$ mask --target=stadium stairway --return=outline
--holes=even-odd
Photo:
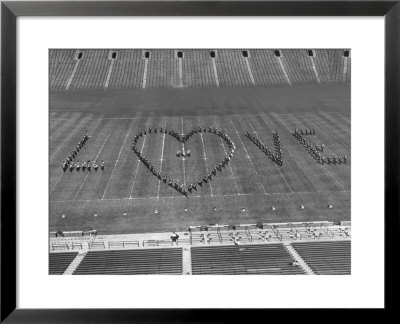
[[[136,234],[77,236],[77,232],[65,232],[72,237],[50,237],[50,274],[101,274],[112,273],[125,274],[150,273],[194,274],[214,271],[218,273],[268,273],[293,272],[291,266],[288,272],[285,267],[295,262],[303,274],[350,274],[350,259],[351,222],[344,222],[338,225],[327,222],[316,222],[314,223],[297,223],[265,224],[260,228],[254,224],[243,224],[234,226],[222,225],[205,227],[197,226],[186,232],[178,232],[179,237],[178,242],[172,242],[170,237],[171,233],[142,233]],[[277,246],[280,249],[278,255],[272,253],[272,258],[268,257],[269,263],[262,258],[254,260],[255,254],[250,256],[249,262],[254,268],[243,268],[234,252],[242,248],[247,252],[260,251],[261,256],[277,250]],[[171,260],[171,264],[163,263],[164,270],[153,269],[150,265],[158,260]],[[206,270],[195,267],[203,261],[211,263],[214,270]],[[224,266],[218,264],[219,257],[229,263],[232,258],[234,264]],[[174,254],[170,255],[172,250],[179,251],[179,258]],[[207,254],[211,251],[215,251],[214,259]]]
[[[308,275],[313,275],[315,274],[305,261],[303,260],[297,252],[291,245],[291,244],[287,242],[283,244],[285,247],[292,256],[294,260],[298,262],[299,264],[305,271]]]
[[[241,275],[250,274],[277,274],[282,275],[305,274],[306,272],[300,266],[295,264],[295,260],[280,242],[274,244],[226,246],[192,247],[192,275],[211,274]]]
[[[313,242],[291,243],[294,249],[305,262],[309,265],[313,272],[320,275],[333,274],[351,274],[351,240],[342,240],[340,241],[327,241]]]
[[[121,49],[107,50],[103,49],[57,50],[52,49],[49,53],[50,90],[65,91],[87,89],[166,88],[198,87],[221,87],[290,86],[294,84],[337,83],[345,83],[350,82],[351,60],[350,56],[344,57],[344,49],[328,50],[314,49],[312,57],[308,55],[308,50],[302,49],[282,49],[278,57],[275,50],[269,49],[250,49],[246,50],[232,49],[220,49],[211,51],[206,49],[188,49],[182,50],[183,58],[177,58],[177,50],[171,49],[154,49],[146,51],[139,49]],[[115,59],[110,57],[110,53],[116,53]],[[150,53],[149,58],[145,57],[144,52]],[[210,56],[213,51],[214,57]]]
[[[76,252],[62,252],[58,253],[50,253],[49,258],[49,274],[52,275],[60,275],[64,274],[64,273],[73,260],[74,260],[78,253]]]
[[[82,261],[84,258],[86,254],[84,251],[80,251],[75,258],[69,265],[66,270],[65,270],[63,274],[65,275],[69,275],[73,274],[73,273]]]

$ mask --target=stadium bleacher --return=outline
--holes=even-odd
[[[75,258],[77,256],[78,252],[60,252],[56,253],[50,253],[49,256],[49,274],[52,275],[62,275],[71,263]]]
[[[331,83],[350,82],[351,57],[344,57],[344,49],[330,50],[321,49],[311,50],[314,55],[309,56],[309,50],[303,49],[289,49],[279,50],[279,58],[273,49],[252,49],[248,50],[230,49],[223,49],[213,50],[213,58],[209,49],[182,49],[182,58],[177,57],[178,50],[170,49],[154,49],[146,51],[139,49],[117,49],[113,50],[99,49],[61,50],[52,49],[49,53],[50,89],[55,91],[88,89],[159,88],[200,87],[210,87],[287,86],[292,84]],[[114,60],[109,53],[115,53]],[[146,59],[145,52],[149,53]]]
[[[192,87],[213,87],[217,85],[214,73],[212,62],[209,51],[189,50],[185,50],[185,56],[183,60],[183,85],[189,85]]]
[[[192,267],[192,275],[211,274],[239,275],[252,274],[274,274],[285,275],[304,274],[304,270],[298,266],[293,264],[295,261],[283,244],[277,244],[246,245],[191,247]]]
[[[291,244],[296,251],[315,273],[321,275],[345,275],[351,273],[351,240],[342,240],[340,241],[301,242],[303,243],[296,242]]]
[[[319,49],[315,51],[315,55],[314,60],[316,68],[320,77],[322,83],[327,83],[334,82],[331,75],[330,71],[329,56],[329,50]]]
[[[145,64],[145,60],[143,58],[143,50],[134,50],[122,49],[117,51],[118,53],[118,57],[115,62],[111,75],[109,85],[110,88],[122,89],[127,88],[141,88],[143,84],[143,73]]]
[[[216,60],[218,75],[221,85],[227,87],[249,86],[252,85],[250,76],[245,64],[244,59],[240,50],[228,50],[224,49],[222,50],[218,50],[218,54]]]
[[[300,84],[305,83],[317,83],[317,79],[312,69],[311,60],[308,55],[306,50],[290,50],[282,50],[282,60],[284,63],[288,76],[292,83]]]
[[[71,49],[72,50],[64,50],[60,51],[52,49],[49,52],[49,69],[50,79],[49,79],[51,90],[65,90],[68,79],[71,75],[73,71],[76,64],[74,57],[76,51]]]
[[[109,274],[117,275],[122,274],[126,275],[139,274],[182,274],[182,248],[159,248],[157,249],[141,249],[119,250],[88,251],[86,255],[75,271],[74,275]]]
[[[326,274],[347,275],[351,270],[351,221],[346,221],[337,223],[326,221],[303,223],[265,223],[228,225],[214,224],[207,226],[190,226],[187,232],[181,232],[177,243],[167,237],[164,233],[152,234],[104,235],[98,238],[85,231],[83,236],[61,237],[51,237],[50,242],[50,274],[183,274],[307,274],[322,275]],[[79,250],[79,257],[77,252],[69,252],[73,250]]]
[[[253,73],[255,79],[256,85],[267,86],[274,86],[279,85],[283,86],[288,85],[288,83],[285,78],[280,65],[278,59],[272,50],[267,51],[265,50],[255,49],[251,51],[251,56],[249,60]]]
[[[110,64],[110,60],[108,58],[109,50],[103,49],[99,50],[95,49],[84,50],[84,55],[80,61],[79,65],[74,76],[71,81],[70,88],[71,89],[100,88],[104,88],[105,83],[107,75],[108,68]]]
[[[322,236],[311,234],[307,237],[306,233],[313,233],[317,230],[322,231],[321,227],[310,228],[307,230],[294,227],[282,229],[279,233],[265,228],[261,230],[253,228],[219,231],[215,230],[194,232],[191,243],[189,239],[180,240],[179,244],[174,244],[169,240],[144,240],[142,245],[139,241],[108,241],[107,245],[103,242],[90,243],[85,250],[81,250],[83,261],[75,262],[76,252],[50,252],[50,274],[64,274],[69,265],[74,261],[76,265],[72,266],[68,273],[81,274],[182,274],[184,267],[182,255],[183,249],[188,253],[191,264],[192,274],[283,274],[348,275],[351,271],[351,245],[349,228],[340,228],[330,231],[335,237]],[[266,236],[271,231],[271,237]]]

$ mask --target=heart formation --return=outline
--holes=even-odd
[[[207,183],[211,180],[213,176],[216,176],[218,171],[221,172],[228,164],[234,153],[236,146],[224,130],[210,126],[209,128],[197,126],[185,134],[181,135],[175,131],[170,129],[159,127],[155,127],[153,128],[149,127],[143,130],[138,131],[134,138],[132,145],[132,148],[135,153],[144,164],[158,179],[176,190],[183,195],[187,197],[188,192],[192,193],[193,190],[197,190],[197,185],[202,186],[203,183]],[[210,171],[210,170],[196,182],[191,183],[186,187],[176,179],[169,178],[167,174],[163,174],[152,165],[152,164],[142,153],[136,146],[139,138],[145,135],[154,133],[167,134],[173,137],[180,142],[184,143],[189,140],[191,136],[200,133],[207,133],[207,132],[221,137],[227,144],[229,149],[224,158],[219,164]]]

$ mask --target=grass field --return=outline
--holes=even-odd
[[[92,227],[102,234],[168,231],[185,229],[191,225],[252,223],[259,222],[287,222],[329,220],[350,220],[351,161],[350,110],[350,85],[330,85],[267,89],[262,88],[218,89],[176,89],[76,92],[53,92],[50,96],[49,151],[50,230],[86,230]],[[235,153],[228,166],[208,183],[200,187],[186,198],[153,176],[139,160],[131,148],[134,134],[147,126],[166,127],[185,134],[195,126],[213,126],[223,128],[236,145]],[[157,169],[182,182],[188,183],[196,180],[220,161],[228,149],[226,143],[219,137],[209,133],[193,135],[184,147],[192,151],[191,157],[184,159],[176,157],[176,152],[183,145],[171,136],[157,133],[142,137],[137,145]],[[317,134],[309,139],[316,144],[325,143],[325,155],[348,155],[348,165],[319,165],[290,133],[297,127],[315,128]],[[63,171],[60,164],[84,134],[85,129],[89,130],[90,138],[76,159],[81,160],[105,160],[105,171]],[[245,136],[246,131],[255,132],[264,143],[273,148],[271,133],[279,129],[283,152],[283,167],[276,165]],[[334,204],[332,209],[327,208],[327,204]],[[298,208],[303,203],[305,210]],[[277,210],[270,210],[273,204]]]

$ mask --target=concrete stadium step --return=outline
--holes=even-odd
[[[78,253],[76,252],[63,252],[59,253],[50,253],[49,258],[49,274],[63,274],[67,268],[75,258],[76,257]]]

